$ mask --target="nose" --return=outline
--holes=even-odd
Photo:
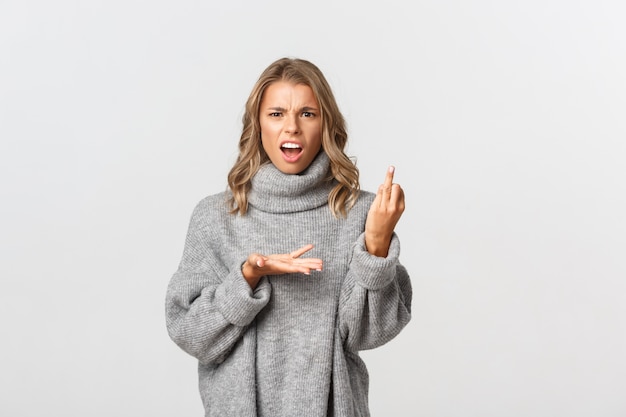
[[[299,133],[300,129],[299,128],[299,121],[297,115],[293,114],[289,114],[285,119],[285,131],[288,133],[295,134]]]

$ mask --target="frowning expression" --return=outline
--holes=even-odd
[[[285,81],[279,81],[268,86],[264,92],[260,107],[259,121],[260,121],[262,145],[272,163],[282,172],[288,174],[299,174],[308,167],[321,149],[321,141],[322,125],[318,103],[312,90],[308,85],[290,83]]]

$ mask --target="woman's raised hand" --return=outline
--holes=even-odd
[[[391,165],[388,170],[383,184],[379,186],[377,193],[368,213],[365,228],[365,244],[368,252],[373,255],[381,257],[386,257],[395,227],[401,216],[405,208],[404,192],[399,184],[393,183],[393,179],[395,168]]]

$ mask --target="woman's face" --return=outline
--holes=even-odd
[[[313,92],[309,86],[282,81],[278,81],[268,86],[264,92],[259,111],[262,144],[265,151],[274,165],[282,172],[286,174],[299,174],[308,167],[321,149],[321,138],[322,126],[319,107]]]

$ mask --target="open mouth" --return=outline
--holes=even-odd
[[[281,150],[286,157],[292,158],[298,155],[302,152],[302,149],[300,145],[293,143],[289,143],[289,142],[281,145]]]

